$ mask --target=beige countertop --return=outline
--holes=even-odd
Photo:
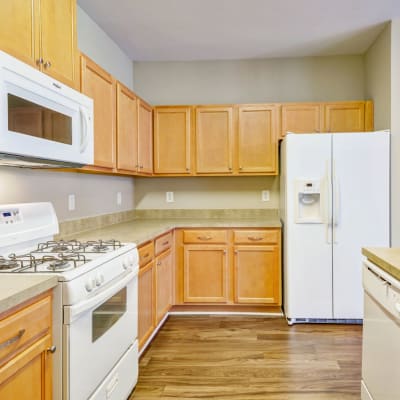
[[[388,273],[400,281],[400,248],[362,248],[362,254],[366,256],[369,260]]]
[[[5,273],[0,275],[0,313],[4,312],[13,307],[36,296],[57,285],[57,276],[44,276],[40,274],[36,275],[20,273],[21,274],[9,274]]]
[[[158,236],[171,229],[178,228],[239,228],[243,227],[256,228],[281,228],[281,223],[278,217],[271,218],[243,219],[195,219],[189,218],[185,219],[181,218],[175,219],[137,219],[126,222],[111,225],[97,229],[87,231],[65,237],[64,239],[91,240],[101,239],[105,240],[110,239],[115,239],[124,242],[132,242],[139,245]]]

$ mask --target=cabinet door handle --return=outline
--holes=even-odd
[[[20,329],[17,334],[1,343],[0,344],[0,350],[7,347],[21,339],[25,332],[25,329]]]
[[[161,265],[161,261],[158,261],[157,264],[157,266],[160,266]]]
[[[210,236],[197,236],[197,239],[202,240],[210,240],[213,238]]]
[[[56,350],[56,346],[54,345],[49,348],[47,350],[48,353],[54,354]]]
[[[248,239],[252,241],[259,241],[263,239],[263,237],[261,237],[249,236]]]
[[[144,258],[150,257],[148,256],[151,254],[147,253],[143,255],[143,259]]]
[[[169,244],[169,241],[166,241],[161,244],[164,246]]]
[[[43,64],[44,61],[43,58],[40,58],[36,60],[36,63],[39,67],[42,63]]]
[[[51,67],[51,65],[52,65],[50,61],[46,61],[44,64],[44,66],[46,69]]]

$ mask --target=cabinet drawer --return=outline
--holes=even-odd
[[[184,243],[227,243],[227,230],[185,230],[183,233],[183,239]]]
[[[163,235],[155,240],[155,254],[158,255],[160,254],[171,247],[172,245],[172,232],[168,232],[168,233]]]
[[[20,310],[0,321],[0,366],[16,354],[20,352],[35,341],[49,333],[51,324],[51,295],[43,299]]]
[[[247,244],[275,244],[279,242],[280,230],[276,229],[272,230],[234,230],[234,243]]]
[[[152,241],[138,248],[139,258],[139,266],[142,267],[144,266],[154,258],[154,245]]]

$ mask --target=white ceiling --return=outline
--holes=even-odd
[[[348,54],[360,54],[365,52],[381,31],[388,20],[400,17],[400,0],[113,0],[78,0],[79,6],[90,15],[107,34],[135,61],[221,60],[226,59],[247,59]]]

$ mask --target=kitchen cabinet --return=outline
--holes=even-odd
[[[138,126],[138,172],[141,174],[146,174],[151,175],[153,171],[153,127],[152,123],[153,119],[152,112],[152,107],[140,98],[138,100],[138,112],[137,110]]]
[[[278,132],[277,126],[278,120],[278,108],[274,105],[240,105],[238,108],[237,154],[238,170],[239,174],[257,174],[261,173],[268,174],[277,174],[278,144],[278,140],[277,136]]]
[[[281,305],[281,277],[280,254],[280,231],[276,229],[269,230],[236,230],[233,232],[234,252],[234,302],[240,304],[258,304]]]
[[[296,133],[343,132],[353,132],[372,131],[374,123],[373,120],[373,105],[372,101],[345,101],[343,102],[300,103],[285,103],[281,105],[281,139],[285,136],[288,131]]]
[[[324,104],[324,110],[325,120],[324,124],[326,132],[359,132],[365,130],[365,102],[342,102],[344,103],[330,104]]]
[[[195,126],[196,174],[231,174],[233,171],[233,162],[232,158],[233,152],[233,137],[234,129],[233,112],[234,114],[233,106],[196,106]]]
[[[78,85],[78,63],[76,29],[76,0],[14,0],[12,1],[3,1],[0,6],[0,48],[6,52],[37,68],[43,72],[68,85],[74,87]]]
[[[6,400],[22,399],[43,400],[50,400],[52,396],[52,345],[51,323],[52,317],[51,310],[52,298],[51,294],[47,292],[16,308],[0,315],[0,343],[4,345],[0,346],[0,398]]]
[[[116,108],[115,104],[116,98],[116,80],[108,73],[87,57],[83,55],[81,57],[81,91],[85,94],[93,99],[94,105],[94,166],[101,170],[109,170],[116,167],[116,119],[115,112]]]
[[[117,110],[116,114],[117,118],[117,166],[118,170],[132,171],[136,172],[138,167],[138,136],[137,105],[137,99],[134,93],[118,81],[117,83],[117,97],[116,104]]]
[[[158,324],[164,317],[171,307],[173,302],[173,266],[172,253],[170,249],[165,252],[156,258],[155,268],[156,294],[156,299],[155,303],[156,309],[156,324]]]
[[[177,230],[176,259],[177,267],[176,278],[176,304],[216,304],[236,305],[281,306],[281,232],[279,228],[242,229],[187,229]]]
[[[323,107],[321,103],[289,103],[287,104],[282,104],[281,111],[281,137],[285,137],[287,131],[295,133],[316,133],[323,132],[324,121],[323,120]]]
[[[193,169],[192,164],[192,107],[186,106],[180,107],[155,107],[154,112],[154,173],[158,175],[180,174],[185,175],[190,175]]]

